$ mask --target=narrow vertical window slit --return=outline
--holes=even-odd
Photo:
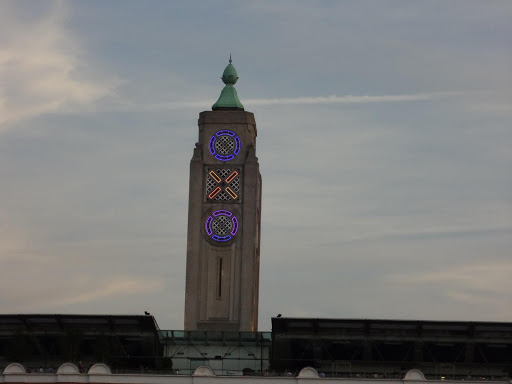
[[[222,267],[223,259],[221,258],[219,258],[218,273],[218,298],[221,298],[222,296],[222,279],[223,265]]]

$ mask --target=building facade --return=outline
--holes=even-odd
[[[209,366],[216,376],[225,376],[262,375],[270,370],[269,360],[271,341],[271,332],[243,332],[189,331],[167,330],[169,331],[161,331],[161,343],[164,356],[172,361],[172,369],[175,374],[184,375],[192,375],[199,366]]]
[[[184,330],[231,331],[257,331],[260,251],[261,180],[256,152],[256,125],[253,113],[245,111],[239,100],[234,85],[239,77],[230,60],[222,76],[225,87],[211,111],[201,112],[199,118],[199,138],[194,150],[190,170],[185,307]]]
[[[27,383],[36,384],[56,384],[61,383],[86,384],[90,383],[101,384],[196,384],[237,384],[241,383],[248,384],[302,384],[307,383],[312,384],[326,382],[333,384],[366,384],[370,382],[374,384],[442,384],[455,384],[461,382],[444,378],[437,380],[426,380],[422,372],[414,369],[409,371],[402,377],[392,379],[376,378],[371,379],[365,378],[327,378],[321,373],[310,367],[304,368],[296,374],[289,374],[282,376],[217,376],[210,367],[202,366],[198,367],[192,375],[158,375],[146,372],[127,374],[117,374],[112,372],[109,367],[104,364],[99,363],[92,366],[85,372],[81,372],[77,366],[71,363],[64,363],[54,373],[28,373],[22,365],[17,363],[12,363],[0,373],[0,384],[14,384]],[[506,378],[497,378],[492,383],[511,384]],[[490,381],[484,380],[471,380],[476,384],[483,384]]]
[[[410,369],[419,369],[429,379],[441,378],[465,380],[479,378],[487,380],[512,376],[512,323],[491,322],[359,319],[290,318],[272,318],[272,341],[270,363],[272,369],[297,371],[304,367],[310,366],[331,376],[354,377],[370,377],[376,374],[380,377],[390,377],[401,376]]]

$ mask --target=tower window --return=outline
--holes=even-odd
[[[217,297],[218,299],[222,298],[222,284],[223,266],[223,258],[219,258],[218,265],[218,286]]]

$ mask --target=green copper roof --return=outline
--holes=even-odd
[[[229,63],[225,69],[223,73],[222,80],[226,85],[222,91],[216,103],[212,106],[212,110],[227,109],[233,109],[244,110],[243,106],[239,100],[236,90],[233,85],[238,81],[238,76],[236,70],[232,64],[231,65],[232,60],[230,55]]]

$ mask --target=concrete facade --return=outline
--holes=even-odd
[[[216,110],[201,112],[199,118],[199,139],[194,150],[190,168],[189,203],[186,274],[185,318],[184,330],[237,331],[257,331],[260,251],[261,178],[256,151],[256,125],[253,113],[237,110]]]
[[[59,367],[56,373],[27,373],[22,365],[14,363],[6,367],[0,377],[0,383],[7,384],[23,383],[38,384],[61,384],[65,383],[84,384],[92,383],[99,384],[218,384],[230,383],[235,384],[241,383],[248,384],[312,384],[328,382],[334,384],[419,384],[424,383],[441,384],[455,384],[461,382],[450,380],[426,380],[421,372],[417,370],[412,370],[407,373],[404,378],[390,379],[322,378],[315,369],[308,367],[301,370],[298,375],[274,377],[270,376],[216,376],[212,369],[206,366],[197,367],[193,375],[158,375],[145,373],[133,374],[119,374],[111,373],[110,368],[102,364],[97,364],[90,368],[87,373],[80,373],[75,364],[66,363]],[[510,384],[507,379],[499,379],[491,382],[495,383]],[[490,381],[479,381],[475,380],[471,383],[480,384],[488,383]]]

